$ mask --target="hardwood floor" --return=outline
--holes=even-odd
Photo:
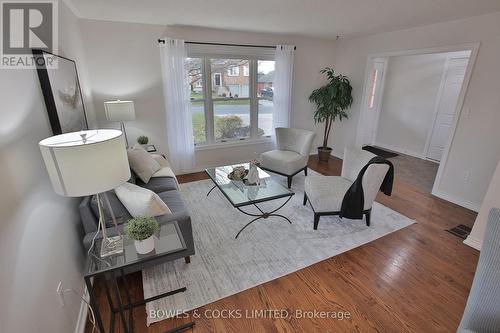
[[[196,325],[192,332],[455,332],[463,313],[478,258],[479,252],[463,244],[462,240],[443,230],[459,224],[473,225],[476,213],[429,195],[422,190],[400,181],[396,177],[392,197],[387,197],[380,193],[377,201],[417,221],[417,223],[372,242],[283,277],[258,286],[197,309],[201,317],[195,319]],[[350,313],[350,318],[336,319],[277,317],[261,319],[243,318],[222,319],[204,317],[204,311],[221,310],[261,310],[284,309],[294,314],[296,310],[319,311],[345,311]],[[145,327],[145,308],[139,308],[134,311],[135,332],[164,332],[173,326],[188,322],[191,318],[170,319]],[[309,159],[309,167],[325,175],[339,175],[342,161],[333,157],[329,163],[319,163],[316,155]],[[133,299],[142,299],[142,281],[140,273],[127,276]],[[203,172],[178,177],[180,182],[189,182],[206,178]],[[102,308],[105,304],[105,297],[97,280],[96,284]],[[87,324],[87,332],[91,332],[91,325]]]

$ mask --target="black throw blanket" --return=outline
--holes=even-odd
[[[364,194],[362,184],[362,180],[365,172],[370,165],[375,164],[385,164],[389,165],[389,169],[380,188],[383,193],[390,196],[392,192],[394,173],[394,167],[392,163],[384,158],[377,156],[369,161],[360,171],[355,181],[348,190],[344,196],[339,216],[351,219],[363,219],[364,201]]]

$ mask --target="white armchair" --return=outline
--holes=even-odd
[[[311,131],[301,129],[285,128],[276,128],[277,149],[270,151],[261,154],[261,168],[287,177],[288,184],[288,188],[291,188],[292,177],[301,171],[303,171],[307,177],[307,164],[311,148],[315,135],[315,133]]]
[[[345,148],[341,176],[312,176],[305,179],[304,206],[308,200],[314,213],[314,230],[317,230],[320,217],[327,215],[339,215],[340,213],[344,196],[358,176],[360,171],[375,155],[371,153],[360,149]],[[389,169],[388,164],[372,164],[367,169],[364,174],[362,181],[362,185],[364,197],[364,202],[363,213],[366,218],[366,225],[370,226],[371,209],[376,196],[380,188]]]

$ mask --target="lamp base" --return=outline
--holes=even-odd
[[[117,254],[123,253],[123,236],[119,235],[121,236],[105,237],[101,243],[101,249],[100,254],[101,258],[107,257],[112,255]]]

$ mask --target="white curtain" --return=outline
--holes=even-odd
[[[277,45],[275,53],[275,70],[273,86],[274,84],[274,99],[273,128],[282,127],[289,127],[290,125],[291,104],[292,84],[294,53],[295,47],[291,45]]]
[[[166,126],[169,154],[168,158],[175,172],[183,172],[192,171],[194,167],[194,143],[192,125],[192,118],[190,110],[187,77],[185,68],[186,52],[184,40],[165,38],[165,43],[160,43],[160,50],[163,80],[166,116]]]

